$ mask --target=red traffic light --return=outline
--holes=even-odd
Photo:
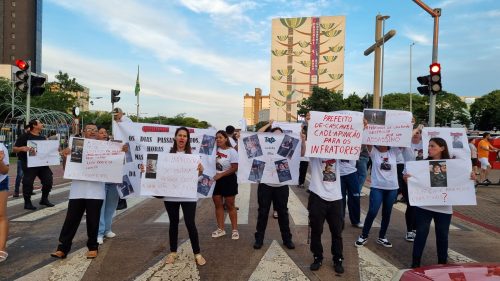
[[[439,63],[432,63],[430,66],[430,73],[433,74],[440,73],[441,67]]]
[[[29,64],[26,61],[22,60],[16,60],[16,65],[19,69],[24,71],[28,69],[29,68]]]

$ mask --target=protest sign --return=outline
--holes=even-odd
[[[311,117],[308,128],[307,134],[308,138],[306,144],[306,157],[314,157],[336,159],[357,160],[360,154],[363,128],[363,116],[361,112],[349,111],[340,111],[328,113],[311,111],[310,113]]]
[[[428,146],[430,138],[438,137],[443,139],[446,141],[451,158],[467,159],[471,159],[470,148],[468,144],[468,140],[465,128],[456,128],[434,127],[424,127],[422,131],[422,138],[424,158],[427,158],[428,154]],[[472,164],[469,162],[470,166]]]
[[[70,141],[71,154],[67,156],[65,169],[64,178],[69,179],[104,182],[115,183],[121,183],[122,181],[124,154],[121,143],[72,137]]]
[[[40,141],[32,140],[28,140],[27,145],[31,149],[27,154],[27,167],[36,167],[54,165],[60,165],[59,144],[59,140],[38,140]]]
[[[410,147],[413,128],[411,112],[394,110],[386,110],[367,109],[363,110],[364,118],[368,121],[368,125],[363,134],[363,144],[402,147]]]
[[[146,154],[169,154],[174,142],[175,132],[178,126],[171,126],[155,124],[113,122],[113,132],[116,139],[121,139],[130,149],[126,156],[126,161],[123,173],[123,182],[118,188],[119,194],[123,198],[141,195],[141,178],[139,166],[142,164],[146,166],[147,158]],[[216,172],[215,165],[216,150],[215,137],[216,130],[207,129],[189,128],[190,134],[190,141],[192,153],[201,158],[201,162],[204,168],[203,173],[199,178],[198,187],[198,198],[211,197],[215,183],[212,179]]]
[[[278,127],[282,129],[283,133],[292,133],[300,135],[302,131],[302,123],[296,123],[284,122],[280,122],[274,121],[272,125],[272,128],[274,128]]]
[[[145,153],[143,157],[147,159],[145,167],[145,172],[142,176],[141,183],[140,195],[153,196],[163,196],[185,198],[197,198],[198,176],[198,165],[200,161],[199,155],[192,154],[170,153]]]
[[[408,187],[410,203],[413,206],[455,205],[476,205],[476,199],[474,185],[474,181],[470,179],[472,169],[469,161],[460,159],[449,159],[445,160],[412,161],[406,162],[406,167],[407,173],[411,175],[408,179]]]
[[[241,132],[238,147],[239,147],[238,160],[238,183],[257,183],[284,184],[282,185],[290,184],[294,185],[298,184],[301,148],[301,140],[298,134],[257,133],[249,132]]]

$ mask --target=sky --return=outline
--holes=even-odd
[[[43,4],[42,69],[52,82],[59,70],[67,73],[89,89],[94,104],[90,110],[111,110],[110,89],[121,90],[119,105],[126,113],[135,115],[137,100],[134,93],[138,64],[140,68],[140,111],[142,117],[171,116],[184,113],[188,116],[207,121],[218,129],[230,124],[236,125],[243,116],[243,94],[253,94],[255,88],[261,88],[265,95],[269,94],[270,83],[271,39],[271,21],[275,18],[286,17],[346,15],[345,41],[344,95],[355,93],[362,96],[373,91],[373,54],[365,57],[362,52],[374,43],[376,14],[391,16],[385,22],[385,31],[396,30],[396,36],[386,43],[384,54],[384,93],[410,92],[410,44],[416,42],[412,49],[412,90],[416,92],[416,77],[427,74],[432,58],[433,18],[411,0],[254,0],[242,1],[222,0],[44,0]],[[431,8],[441,8],[438,60],[442,67],[443,89],[461,96],[480,96],[500,88],[498,69],[500,62],[500,6],[498,0],[423,0]]]

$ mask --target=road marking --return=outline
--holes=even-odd
[[[169,219],[168,214],[165,210],[154,222],[155,223],[170,223]],[[179,214],[179,221],[181,221],[183,217],[182,207],[181,209],[180,207]]]
[[[12,239],[11,239],[6,242],[6,247],[8,247],[14,243],[22,237],[17,237]]]
[[[127,208],[120,210],[116,211],[114,216],[113,219],[125,212],[128,211],[143,201],[149,198],[147,197],[130,197],[132,198],[127,198]],[[80,223],[86,223],[86,214],[84,214],[84,216],[81,221]]]
[[[294,191],[290,188],[289,196],[288,201],[288,207],[289,213],[293,220],[296,226],[297,225],[308,225],[308,211],[304,206],[297,196]]]
[[[30,222],[38,220],[55,214],[63,210],[67,209],[69,201],[64,201],[64,202],[57,204],[53,207],[48,207],[29,213],[26,215],[17,218],[12,220],[12,221],[19,222]]]
[[[249,184],[239,184],[238,190],[238,194],[236,197],[235,204],[239,209],[237,212],[237,220],[239,225],[248,224],[249,209],[250,201],[251,185]],[[225,224],[231,224],[230,220],[229,215],[227,215],[225,220]]]
[[[24,203],[24,198],[23,200],[22,195],[21,193],[21,197],[17,199],[9,200],[7,203],[7,207],[9,207],[19,205]],[[50,195],[53,195],[61,193],[69,190],[70,187],[68,186],[66,187],[64,187],[56,189],[50,192],[49,197],[50,199]],[[33,201],[41,198],[41,192],[31,196],[31,200]],[[66,183],[61,185],[69,185],[69,183]]]
[[[269,248],[250,277],[248,281],[258,281],[281,280],[310,280],[306,276],[287,254],[279,245],[277,241],[273,240]]]
[[[358,249],[360,281],[384,281],[389,280],[398,272],[398,268],[393,265],[367,248],[365,247],[359,247]]]
[[[165,264],[164,258],[148,269],[142,274],[134,279],[136,281],[166,281],[170,280],[174,281],[181,280],[200,280],[199,272],[196,264],[194,258],[193,253],[191,248],[191,244],[189,240],[188,240],[178,247],[178,257],[174,264]]]
[[[475,263],[479,262],[477,261],[459,253],[451,249],[448,249],[448,255],[449,259],[453,260],[455,264],[456,263]]]
[[[70,254],[67,259],[54,261],[41,268],[34,271],[16,280],[17,281],[59,280],[72,281],[77,281],[81,280],[85,273],[92,260],[87,258],[83,255],[87,252],[86,246]]]

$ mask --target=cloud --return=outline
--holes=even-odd
[[[500,10],[496,10],[484,11],[472,13],[462,14],[457,16],[458,19],[473,20],[498,19],[497,20],[500,18]]]
[[[420,45],[429,46],[433,45],[432,44],[432,36],[426,34],[420,33],[414,32],[416,31],[410,30],[408,27],[404,27],[402,32],[403,36],[407,37],[408,38],[412,41]]]

